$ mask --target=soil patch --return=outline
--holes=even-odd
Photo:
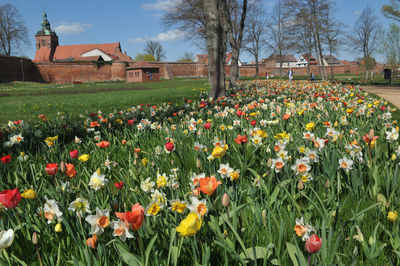
[[[368,92],[375,94],[390,102],[398,108],[400,108],[400,86],[361,86],[361,88]]]

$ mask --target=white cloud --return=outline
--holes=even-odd
[[[154,3],[150,3],[144,4],[143,3],[141,7],[146,10],[166,10],[173,6],[178,0],[158,0]]]
[[[135,39],[130,39],[129,42],[134,43],[141,43],[146,42],[146,39],[140,38],[133,38]]]
[[[353,13],[356,15],[359,15],[363,12],[358,10],[357,10]]]
[[[181,39],[184,37],[184,32],[177,30],[169,30],[171,31],[164,32],[152,37],[149,37],[147,36],[143,38],[138,38],[130,39],[129,42],[134,43],[141,43],[149,40],[163,42],[169,41],[173,41]]]
[[[71,23],[67,23],[63,22],[64,23],[61,23],[55,27],[55,30],[57,34],[77,34],[83,32],[92,26],[91,24],[84,24],[75,22]]]

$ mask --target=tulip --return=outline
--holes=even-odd
[[[97,146],[101,148],[105,148],[109,146],[111,144],[107,141],[102,141],[98,143],[96,143]]]
[[[1,160],[3,164],[6,164],[10,162],[11,160],[11,155],[8,155],[6,156],[1,157],[0,161]]]
[[[306,241],[305,245],[305,249],[310,253],[317,253],[320,249],[322,245],[322,241],[316,234],[312,234]]]
[[[254,120],[250,122],[253,127],[255,127],[257,123],[258,122]]]
[[[73,164],[66,164],[66,175],[71,178],[75,177],[76,176],[76,172],[75,168]]]
[[[389,211],[387,217],[388,220],[392,222],[396,221],[397,217],[397,211],[391,212],[393,211]]]
[[[72,159],[77,159],[79,155],[79,153],[77,149],[70,151],[69,154]]]
[[[61,223],[57,223],[55,227],[55,231],[59,233],[60,232],[62,231],[62,227]]]
[[[38,237],[36,232],[34,232],[32,236],[32,243],[35,245],[39,244],[38,243]]]
[[[203,125],[204,129],[210,129],[211,125],[208,121],[207,123]]]
[[[96,243],[97,245],[97,236],[95,233],[94,235],[86,240],[86,243],[88,247],[95,249],[97,248]]]
[[[6,231],[2,230],[0,233],[0,249],[5,249],[9,247],[10,247],[14,240],[14,233],[13,229],[9,229]]]
[[[16,208],[21,200],[21,195],[18,189],[16,188],[13,190],[7,189],[1,192],[0,195],[0,203],[5,207],[8,209],[12,209]]]
[[[197,189],[198,190],[209,196],[210,196],[214,193],[216,189],[222,182],[217,180],[214,176],[212,176],[210,177],[201,178],[199,181],[200,188],[199,186]]]
[[[22,198],[29,199],[35,199],[37,195],[35,191],[32,189],[26,189],[21,195]]]
[[[193,236],[194,235],[200,230],[202,222],[198,215],[196,213],[192,212],[183,220],[182,220],[180,224],[176,229],[177,232],[180,233],[181,237],[189,236]]]
[[[129,227],[130,224],[132,230],[139,230],[144,220],[144,210],[142,206],[138,203],[136,203],[132,208],[132,212],[126,211],[128,212],[123,213],[115,212],[116,216],[122,220]]]
[[[48,163],[45,168],[46,173],[52,176],[54,176],[58,171],[58,164],[56,163]]]
[[[168,142],[165,144],[165,148],[167,152],[172,152],[175,148],[174,143],[172,142]]]
[[[60,171],[63,173],[67,172],[66,171],[66,164],[62,161],[60,164]]]
[[[117,189],[121,190],[122,189],[124,184],[123,181],[119,181],[121,182],[115,182],[114,185]]]

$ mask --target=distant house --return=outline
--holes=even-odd
[[[232,61],[232,52],[230,52],[226,54],[226,65],[231,65]],[[242,66],[242,63],[239,58],[238,62],[238,66]]]
[[[297,67],[305,67],[309,65],[318,65],[318,63],[316,59],[311,55],[303,54],[304,55],[300,55],[297,61],[296,66]]]
[[[335,66],[342,65],[343,63],[335,57],[334,56],[324,55],[323,57],[323,61],[325,66],[331,66],[331,65]]]
[[[260,64],[261,63],[263,63],[267,66],[265,67],[270,67],[275,68],[275,67],[279,68],[280,67],[280,63],[282,60],[282,66],[283,68],[296,67],[297,62],[296,58],[292,55],[285,55],[280,59],[278,55],[273,54],[268,57],[268,58],[261,60]]]

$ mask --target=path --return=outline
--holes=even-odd
[[[400,108],[400,86],[361,86],[361,88],[368,92],[375,94],[390,102],[397,107]]]

